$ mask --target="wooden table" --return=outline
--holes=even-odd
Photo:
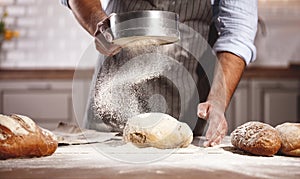
[[[272,157],[265,157],[249,155],[235,149],[231,145],[228,137],[226,137],[222,144],[218,146],[210,148],[206,148],[200,147],[202,140],[195,138],[192,145],[187,148],[172,150],[162,150],[146,148],[142,149],[136,147],[129,143],[125,144],[117,138],[113,140],[106,140],[101,143],[94,144],[76,145],[60,146],[52,156],[39,158],[23,159],[12,159],[0,161],[0,178],[153,178],[157,179],[162,178],[227,178],[293,178],[300,178],[300,158],[283,156],[276,155]]]

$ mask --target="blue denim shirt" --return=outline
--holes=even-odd
[[[256,48],[254,45],[254,39],[256,34],[257,28],[258,14],[258,10],[257,0],[211,0],[213,5],[214,19],[215,25],[219,33],[219,37],[215,43],[213,48],[215,52],[227,51],[239,56],[248,64],[254,61],[256,57]],[[69,7],[68,0],[61,0],[61,3]]]

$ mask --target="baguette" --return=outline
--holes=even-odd
[[[50,155],[54,153],[57,148],[58,144],[54,136],[51,132],[36,125],[35,122],[28,117],[21,115],[14,114],[10,116],[2,115],[0,113],[0,159],[17,158],[38,157]]]

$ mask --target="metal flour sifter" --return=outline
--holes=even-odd
[[[102,34],[105,42],[102,43],[111,43],[116,44],[122,46],[126,46],[134,42],[142,40],[148,40],[149,43],[154,42],[160,45],[164,44],[168,44],[176,42],[180,39],[180,35],[178,27],[178,21],[179,19],[178,14],[171,12],[165,11],[149,10],[144,11],[135,11],[124,13],[116,14],[114,13],[109,16],[109,23],[107,27],[99,30]]]

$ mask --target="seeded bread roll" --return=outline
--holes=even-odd
[[[45,156],[50,155],[56,151],[58,144],[56,140],[54,135],[49,131],[38,126],[29,118],[25,116],[20,115],[16,115],[8,116],[0,114],[0,159],[16,158],[35,157]]]
[[[276,129],[269,125],[264,123],[253,121],[244,124],[236,128],[231,134],[231,141],[232,145],[239,149],[243,150],[256,155],[269,156],[271,156],[277,153],[281,146],[281,141],[279,135],[279,134],[276,130]]]
[[[281,153],[286,155],[295,156],[300,156],[300,124],[298,123],[283,123],[283,124],[276,126],[276,128],[279,133],[281,140],[282,144],[280,150]]]

